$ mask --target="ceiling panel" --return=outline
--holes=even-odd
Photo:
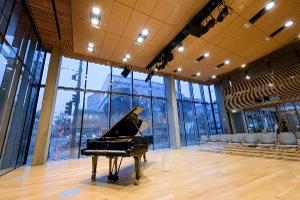
[[[29,0],[29,4],[43,41],[49,49],[53,46],[60,46],[65,51],[73,51],[75,55],[89,56],[102,61],[106,59],[112,63],[123,65],[122,58],[127,52],[132,55],[128,63],[137,69],[143,69],[183,28],[206,4],[208,0],[91,0],[63,0],[57,1],[58,14],[61,24],[63,33],[70,29],[72,33],[60,41],[57,36],[55,20],[50,0],[41,1],[35,0]],[[173,70],[179,66],[183,68],[182,72],[175,75],[202,81],[208,81],[213,74],[220,75],[239,68],[242,63],[249,63],[277,49],[295,39],[300,32],[300,0],[278,0],[277,5],[263,16],[253,25],[248,28],[243,27],[245,23],[266,5],[269,0],[226,0],[227,5],[231,6],[233,10],[231,15],[227,16],[223,22],[216,25],[207,33],[200,38],[190,35],[182,42],[185,48],[184,52],[178,52],[176,47],[173,51],[174,58],[162,72],[174,74]],[[90,26],[90,11],[93,6],[99,6],[102,12],[100,25],[98,28]],[[287,19],[295,20],[295,25],[281,32],[269,41],[264,40],[267,36],[285,23]],[[136,44],[136,38],[143,28],[148,28],[150,33],[142,44]],[[210,56],[199,63],[193,61],[205,52],[209,52]],[[219,69],[214,68],[226,58],[230,59],[231,63]],[[92,54],[86,50],[88,41],[95,43],[95,50]],[[196,72],[201,72],[201,77],[192,77]],[[216,18],[218,14],[218,9],[211,14]],[[67,13],[69,9],[71,13]]]

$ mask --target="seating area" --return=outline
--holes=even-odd
[[[265,133],[242,133],[230,134],[212,135],[208,136],[203,134],[199,139],[200,149],[204,151],[227,153],[252,156],[272,158],[278,159],[293,160],[300,161],[300,132],[283,132],[278,134],[270,132]]]

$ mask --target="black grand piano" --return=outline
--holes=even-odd
[[[141,158],[143,157],[146,163],[146,153],[148,149],[149,144],[153,144],[153,136],[143,136],[142,129],[146,128],[148,124],[144,121],[138,118],[138,115],[142,112],[143,108],[136,106],[115,124],[104,134],[98,139],[87,139],[87,147],[81,150],[82,155],[92,156],[92,174],[91,178],[94,181],[96,177],[96,173],[98,156],[106,156],[109,160],[109,169],[108,182],[116,182],[118,179],[118,174],[122,161],[123,157],[133,157],[135,162],[135,180],[134,184],[137,185],[139,184],[139,180],[141,176]]]

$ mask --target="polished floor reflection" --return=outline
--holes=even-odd
[[[240,199],[286,199],[290,200],[295,199],[300,199],[300,178],[299,173],[300,167],[299,162],[278,160],[263,158],[221,154],[205,152],[200,151],[198,146],[186,148],[175,150],[162,150],[152,151],[148,153],[148,163],[142,167],[144,175],[139,186],[132,185],[133,176],[132,172],[133,168],[133,160],[128,158],[123,165],[120,176],[120,180],[118,184],[106,184],[106,178],[108,161],[104,158],[99,159],[98,175],[96,183],[90,182],[91,163],[91,159],[71,160],[55,162],[51,162],[43,166],[31,167],[22,167],[0,178],[0,190],[2,199],[113,199],[149,199],[153,200],[186,199]]]

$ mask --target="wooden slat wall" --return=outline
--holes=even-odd
[[[300,64],[293,66],[287,67],[281,70],[271,73],[262,75],[251,80],[242,82],[231,87],[224,88],[223,91],[225,101],[225,105],[227,110],[238,109],[240,110],[272,105],[286,102],[300,100]],[[255,98],[262,98],[267,96],[277,96],[277,98],[272,101],[259,103],[255,102]],[[269,86],[269,82],[273,84],[273,86]]]

